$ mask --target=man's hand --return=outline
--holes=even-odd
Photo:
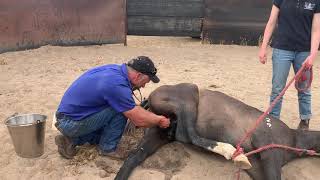
[[[265,64],[267,61],[267,48],[261,47],[259,53],[259,61],[263,64]]]
[[[313,67],[313,62],[316,56],[311,54],[306,58],[306,59],[303,64],[304,66],[305,64],[306,69],[311,69],[312,65]]]
[[[170,124],[170,119],[165,117],[166,116],[161,116],[161,118],[159,122],[159,127],[164,128],[168,128]]]

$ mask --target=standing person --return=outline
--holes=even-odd
[[[302,67],[303,63],[307,69],[311,68],[316,57],[319,46],[320,36],[320,0],[274,0],[270,16],[264,32],[263,41],[259,53],[259,59],[262,64],[267,63],[267,47],[273,32],[276,26],[275,35],[270,46],[273,48],[272,63],[273,70],[272,85],[272,90],[270,98],[270,103],[278,96],[285,86],[290,68],[292,63],[295,74]],[[311,117],[311,93],[309,88],[307,91],[302,92],[298,92],[299,109],[300,117],[300,122],[298,128],[306,131],[309,127],[309,121]],[[282,103],[282,97],[270,113],[273,117],[280,118],[281,107]],[[309,79],[299,84],[299,86],[303,86],[307,83]],[[310,73],[307,73],[307,78],[310,78]]]
[[[111,64],[93,68],[82,75],[68,88],[63,97],[56,113],[57,123],[55,124],[57,128],[62,134],[55,137],[55,142],[58,147],[58,152],[65,158],[70,159],[77,154],[76,147],[85,143],[98,144],[98,150],[99,154],[118,158],[123,158],[123,154],[116,151],[117,145],[122,135],[128,118],[137,126],[142,127],[147,127],[158,126],[162,128],[167,128],[170,123],[168,118],[154,114],[136,105],[132,96],[133,90],[143,87],[151,81],[157,83],[161,80],[156,76],[157,70],[150,58],[143,56],[139,56],[122,65]]]

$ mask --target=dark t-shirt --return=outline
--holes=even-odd
[[[280,9],[278,20],[278,26],[276,30],[275,29],[275,34],[273,39],[271,45],[274,48],[293,51],[299,51],[297,52],[306,51],[310,51],[311,45],[311,32],[313,16],[316,13],[320,13],[320,0],[273,0],[273,4]]]

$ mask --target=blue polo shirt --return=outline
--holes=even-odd
[[[273,0],[273,4],[280,9],[278,20],[278,26],[276,30],[275,29],[275,34],[272,40],[271,46],[274,48],[292,51],[296,51],[300,52],[305,51],[310,51],[311,45],[311,31],[313,16],[316,13],[320,13],[320,0]]]
[[[80,120],[84,118],[100,111],[106,108],[111,107],[116,111],[121,113],[132,109],[136,106],[132,95],[132,91],[131,84],[128,78],[128,73],[127,68],[125,64],[119,65],[113,64],[111,65],[106,65],[94,68],[86,72],[82,75],[75,81],[72,84],[67,90],[64,95],[58,108],[58,112],[62,113],[70,117],[75,120]]]

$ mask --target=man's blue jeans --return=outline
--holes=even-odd
[[[293,65],[294,71],[296,74],[309,54],[309,52],[299,52],[283,50],[274,48],[272,58],[273,67],[272,86],[272,90],[270,98],[270,103],[276,98],[285,87],[291,64]],[[300,115],[300,119],[303,120],[310,119],[312,115],[311,110],[311,94],[310,89],[303,92],[298,92],[299,111]],[[283,98],[282,97],[274,107],[270,113],[273,117],[280,118],[281,107]],[[308,80],[309,82],[310,74],[308,71],[306,75],[307,80],[302,82],[297,85],[302,88],[306,87]]]
[[[72,139],[74,145],[82,145],[86,143],[94,144],[98,144],[100,149],[105,152],[110,152],[115,151],[116,147],[120,140],[124,130],[127,120],[127,118],[121,113],[117,112],[111,108],[107,108],[97,113],[83,119],[79,120],[73,120],[69,117],[62,114],[62,118],[57,116],[57,127],[61,132],[64,135]]]

